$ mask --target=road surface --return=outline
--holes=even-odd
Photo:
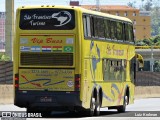
[[[49,120],[56,119],[60,120],[67,119],[81,119],[86,119],[101,120],[105,119],[106,120],[141,120],[159,120],[160,118],[160,98],[149,98],[147,99],[143,99],[135,100],[135,103],[131,105],[129,105],[128,104],[126,113],[117,113],[117,111],[113,110],[109,110],[106,108],[101,108],[101,115],[98,117],[89,117],[81,116],[76,114],[65,112],[52,112],[51,116],[48,117],[50,118],[27,118],[27,120],[40,120],[38,119],[45,120],[43,119]],[[0,105],[0,111],[26,111],[26,109],[25,108],[21,108],[17,107],[12,104],[8,104],[10,105]]]

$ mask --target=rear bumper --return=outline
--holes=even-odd
[[[63,107],[67,108],[72,107],[78,107],[82,106],[82,104],[80,100],[80,92],[57,92],[41,91],[26,91],[28,92],[17,91],[15,94],[14,103],[16,106],[30,108],[48,108],[46,109],[50,108],[54,109],[55,107],[55,109]],[[39,99],[46,97],[52,98],[52,101],[48,102],[43,102]]]

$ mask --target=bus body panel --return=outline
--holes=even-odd
[[[82,105],[82,104],[79,98],[80,93],[78,92],[70,92],[52,91],[47,91],[43,90],[39,91],[31,90],[28,91],[24,90],[21,91],[17,90],[19,91],[15,91],[15,95],[14,104],[20,107],[31,108],[33,108],[38,109],[36,108],[45,109],[58,110],[58,108],[65,109],[63,108],[67,109],[73,106],[77,106],[78,107]],[[65,101],[64,99],[65,97]]]
[[[55,106],[62,107],[81,106],[80,92],[75,90],[75,78],[76,74],[80,74],[81,63],[80,55],[79,39],[77,35],[76,36],[78,27],[73,27],[75,28],[69,30],[65,28],[65,30],[41,30],[37,27],[35,27],[39,23],[38,19],[44,18],[50,16],[48,13],[45,16],[45,9],[36,9],[38,10],[42,10],[42,13],[36,12],[35,14],[33,9],[28,8],[21,9],[17,9],[16,34],[14,41],[14,80],[18,74],[18,82],[13,83],[15,84],[18,83],[18,87],[15,88],[15,100],[14,104],[21,107],[38,107],[42,106],[47,108]],[[72,19],[78,19],[78,12],[64,7],[62,14],[71,15],[65,11],[74,11],[74,15],[77,16]],[[29,22],[33,25],[30,27],[26,26]],[[23,9],[23,16],[20,19],[21,11]],[[26,21],[26,25],[21,23],[21,22],[27,20],[31,21]],[[52,23],[48,24],[51,29]],[[60,21],[66,17],[61,17]],[[54,11],[52,8],[46,8]],[[32,26],[35,28],[35,30],[32,30]],[[52,14],[51,18],[52,17],[56,14]],[[35,22],[34,26],[32,21]],[[60,8],[55,10],[61,10]],[[30,12],[25,12],[26,11],[32,11]],[[45,98],[47,98],[45,102]],[[71,103],[74,102],[75,104]],[[39,100],[42,99],[42,101]]]
[[[82,49],[83,57],[82,78],[85,81],[83,82],[84,86],[83,93],[85,94],[84,107],[88,108],[90,105],[90,99],[93,91],[91,90],[95,87],[98,91],[99,88],[102,88],[103,94],[102,107],[109,106],[113,106],[122,105],[123,103],[123,99],[127,85],[130,89],[130,97],[129,99],[130,103],[133,103],[134,97],[134,84],[130,77],[130,70],[129,61],[133,58],[135,54],[134,49],[135,49],[133,45],[124,45],[117,43],[107,42],[103,39],[100,43],[99,40],[91,40],[87,39],[83,41]],[[120,66],[117,65],[117,62],[111,71],[106,75],[110,75],[110,78],[106,78],[104,69],[108,69],[111,67],[107,66],[109,68],[105,68],[104,61],[104,60],[108,60],[112,61],[120,62],[120,64],[123,64],[124,70],[120,72]]]
[[[64,69],[20,69],[19,74],[19,90],[33,90],[37,91],[41,90],[52,91],[74,91],[74,70]]]

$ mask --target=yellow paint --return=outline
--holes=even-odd
[[[19,74],[20,80],[20,90],[44,90],[46,89],[52,91],[74,91],[74,86],[68,88],[67,81],[72,80],[70,81],[74,83],[75,74],[81,74],[80,87],[80,96],[79,98],[82,103],[82,107],[86,108],[90,108],[90,101],[93,88],[95,87],[97,91],[101,88],[103,93],[102,98],[102,107],[123,105],[123,98],[125,90],[128,85],[130,92],[130,103],[133,103],[134,97],[134,85],[131,81],[130,74],[130,68],[129,64],[131,59],[135,56],[135,46],[130,44],[125,44],[104,40],[94,40],[84,39],[84,36],[82,20],[82,14],[87,13],[107,17],[111,19],[115,19],[120,20],[131,23],[129,19],[102,13],[86,10],[82,8],[77,7],[73,7],[55,6],[54,8],[74,9],[76,18],[75,17],[76,23],[76,27],[72,30],[41,30],[35,31],[37,30],[21,30],[20,28],[16,27],[16,33],[14,43],[14,74]],[[24,66],[20,65],[20,59],[21,61],[20,55],[22,51],[20,51],[20,46],[28,46],[30,47],[35,46],[40,46],[42,49],[42,46],[73,46],[73,66],[29,66]],[[125,64],[125,69],[126,73],[124,79],[118,81],[118,77],[116,78],[117,80],[112,80],[104,81],[103,63],[103,59],[116,60],[124,60],[123,64]],[[63,80],[65,81],[56,85],[50,86],[44,82],[46,80],[40,80],[36,83],[35,80],[40,79],[51,79],[51,84],[57,83]],[[17,18],[16,25],[17,27],[19,23],[20,9],[31,9],[35,7],[26,7],[24,8],[19,8],[17,12]],[[66,44],[66,38],[73,39],[73,44]],[[23,74],[31,82],[23,84],[28,81],[24,79]],[[93,58],[95,58],[96,66],[93,65]],[[91,42],[95,42],[93,47],[91,50]],[[97,52],[97,47],[100,52],[100,57]],[[115,76],[119,76],[119,73],[113,72],[117,75]],[[18,68],[23,66],[25,69]],[[19,42],[22,37],[22,43]],[[25,41],[25,38],[28,39],[28,42]],[[62,71],[70,72],[68,74]],[[33,80],[35,84],[31,84]],[[37,84],[42,87],[35,86]],[[49,7],[43,7],[44,9]],[[39,71],[35,72],[32,71]]]
[[[22,90],[40,90],[57,91],[74,91],[74,71],[72,70],[62,69],[64,70],[57,70],[39,69],[20,69],[19,76],[19,89]]]

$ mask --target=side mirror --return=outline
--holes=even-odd
[[[140,54],[136,54],[136,60],[137,58],[139,68],[143,68],[144,66],[144,62],[143,58]]]

